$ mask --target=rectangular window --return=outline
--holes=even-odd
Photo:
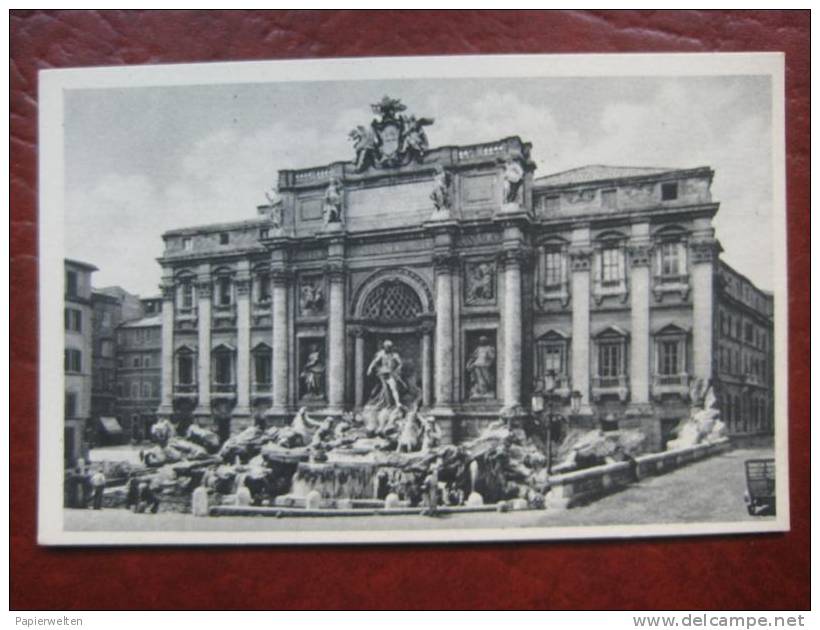
[[[272,361],[271,354],[264,352],[255,353],[255,382],[258,384],[271,384],[272,380],[271,376],[272,370]]]
[[[82,332],[82,311],[72,308],[68,308],[64,310],[65,329],[71,331]]]
[[[142,397],[146,399],[150,399],[151,397],[151,383],[149,382],[145,382],[142,386]]]
[[[257,302],[266,302],[270,301],[270,275],[267,273],[262,273],[258,275],[257,286]]]
[[[599,344],[599,376],[603,378],[612,378],[617,377],[621,374],[622,356],[622,344],[619,342],[608,342]]]
[[[138,399],[140,396],[139,383],[135,382],[134,381],[131,385],[130,392],[132,400],[133,399]]]
[[[193,284],[191,280],[187,280],[182,282],[181,289],[181,309],[189,310],[193,308],[194,299],[193,292]]]
[[[76,297],[78,293],[78,277],[77,272],[71,271],[66,271],[66,294],[70,297]]]
[[[671,182],[662,184],[661,189],[661,196],[663,201],[677,200],[678,196],[678,186],[677,182]]]
[[[608,209],[613,209],[617,207],[617,189],[610,189],[608,190],[603,190],[601,193],[601,197],[602,207]]]
[[[178,357],[178,383],[184,385],[189,385],[194,383],[193,376],[194,373],[193,368],[193,357],[189,354],[183,354]]]
[[[143,359],[143,367],[146,368],[150,368],[151,366],[151,359],[150,355],[146,355]]]
[[[754,339],[754,328],[752,323],[746,323],[745,328],[745,339],[747,343],[753,343]]]
[[[679,276],[682,272],[682,265],[681,244],[676,242],[661,243],[660,250],[660,272],[662,276]]]
[[[111,313],[107,311],[105,311],[102,315],[102,326],[106,328],[110,327],[112,322]]]
[[[109,358],[113,357],[113,341],[106,339],[101,341],[100,352],[101,356],[105,358]]]
[[[132,367],[137,368],[141,367],[141,358],[138,356],[134,356],[132,359]]]
[[[259,238],[262,239],[267,239],[269,236],[269,229],[267,228],[261,228],[259,232]]]
[[[191,237],[184,237],[182,240],[182,246],[184,251],[191,251],[193,248],[193,241]]]
[[[77,413],[77,396],[75,392],[65,392],[65,407],[64,414],[65,418],[72,418],[76,417]]]
[[[223,306],[231,305],[231,280],[227,277],[223,277],[218,279],[217,285],[218,289],[218,303]]]
[[[620,248],[611,247],[602,250],[601,255],[602,267],[601,265],[602,280],[604,284],[615,284],[620,282],[623,278],[622,271],[622,253]]]
[[[229,244],[229,233],[225,232],[221,233],[220,232],[219,239],[220,245],[225,245]]]
[[[74,372],[78,373],[82,371],[82,354],[80,350],[68,348],[70,349],[65,349],[64,360],[64,370],[67,372]]]
[[[558,375],[565,375],[564,352],[564,348],[563,344],[549,344],[544,347],[543,362],[544,374],[547,374],[551,371]]]
[[[680,364],[679,360],[680,356],[680,344],[678,340],[662,340],[659,344],[659,373],[663,375],[676,375],[680,373]]]
[[[226,352],[221,352],[215,355],[215,377],[214,382],[220,384],[232,384],[232,358],[230,354]]]
[[[545,273],[544,284],[547,287],[556,287],[561,285],[564,281],[563,264],[563,253],[560,251],[547,251],[545,254],[545,265],[544,269]]]

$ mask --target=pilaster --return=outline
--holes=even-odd
[[[650,293],[651,289],[650,278],[651,245],[648,222],[632,225],[632,237],[628,249],[631,268],[631,316],[630,372],[630,384],[631,402],[635,405],[644,405],[649,403],[651,378],[650,367]]]
[[[581,414],[591,413],[590,404],[590,271],[593,252],[590,246],[588,227],[578,227],[573,230],[571,245],[569,249],[571,276],[572,310],[572,388],[581,393]]]
[[[707,382],[712,378],[713,371],[714,281],[714,267],[720,251],[720,243],[712,237],[705,237],[690,242],[693,315],[693,376]]]
[[[201,265],[196,282],[196,286],[198,305],[198,324],[197,328],[198,336],[197,369],[198,395],[197,407],[194,411],[194,415],[201,424],[208,425],[212,422],[211,411],[211,313],[212,281],[207,265]]]
[[[250,327],[250,298],[252,283],[248,261],[241,261],[238,274],[235,280],[236,298],[237,328],[236,384],[237,388],[237,403],[232,413],[234,417],[243,417],[250,416]]]
[[[172,278],[166,278],[161,285],[162,299],[161,324],[161,402],[157,412],[158,417],[166,419],[170,418],[173,412],[174,362],[174,346],[175,288]]]

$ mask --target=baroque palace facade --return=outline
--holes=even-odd
[[[404,115],[405,105],[387,97],[372,107],[378,118],[352,132],[356,160],[301,170],[280,170],[277,185],[255,219],[173,230],[164,234],[161,365],[162,383],[159,416],[212,424],[225,436],[257,419],[283,423],[303,406],[317,414],[336,415],[365,406],[380,389],[379,355],[386,351],[401,362],[393,372],[403,403],[420,405],[435,415],[448,441],[461,441],[501,414],[524,418],[547,373],[555,376],[554,408],[581,421],[611,427],[642,427],[656,450],[679,419],[688,415],[690,388],[697,378],[720,389],[719,340],[724,268],[711,220],[719,208],[709,192],[714,171],[706,167],[686,170],[590,166],[535,179],[530,145],[516,136],[478,145],[429,148],[424,128],[433,120]],[[744,314],[768,338],[762,370],[771,370],[771,299]],[[771,379],[763,392],[771,415]]]

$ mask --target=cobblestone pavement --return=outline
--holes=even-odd
[[[565,526],[714,522],[761,521],[772,517],[749,517],[744,503],[745,477],[744,460],[772,456],[772,449],[763,446],[737,449],[689,465],[664,475],[648,478],[621,491],[584,506],[566,510],[530,511],[507,513],[481,513],[459,514],[436,517],[379,515],[347,517],[283,518],[255,517],[222,517],[196,518],[190,515],[170,513],[150,514],[134,514],[125,510],[64,510],[65,531],[223,531],[351,530],[355,529],[374,530],[505,528]]]

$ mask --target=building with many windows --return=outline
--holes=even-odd
[[[718,307],[716,317],[716,378],[723,417],[732,435],[773,434],[773,407],[774,403],[773,390],[773,323],[774,303],[772,295],[757,288],[744,276],[721,261],[718,269],[717,280]]]
[[[247,425],[254,416],[282,423],[303,406],[319,414],[336,414],[399,397],[404,404],[418,403],[436,416],[448,441],[463,441],[499,415],[527,417],[532,393],[543,388],[547,374],[554,377],[553,402],[576,421],[611,427],[641,427],[653,449],[660,449],[679,420],[688,415],[692,384],[718,381],[719,312],[725,297],[724,270],[712,220],[720,205],[710,196],[713,170],[588,166],[535,179],[530,145],[516,136],[478,145],[429,148],[389,98],[373,107],[383,116],[372,125],[382,143],[357,145],[356,160],[279,173],[276,191],[254,219],[172,230],[164,234],[160,415],[214,424],[224,434]],[[763,359],[744,341],[749,366]],[[763,320],[747,313],[742,318],[762,328]],[[772,426],[770,406],[763,425]],[[762,387],[772,388],[769,371]]]
[[[65,259],[64,264],[64,449],[65,467],[75,466],[79,459],[87,457],[87,446],[85,433],[90,422],[92,401],[92,300],[91,274],[98,269],[92,265],[78,261]]]
[[[116,329],[117,347],[116,415],[127,439],[137,442],[149,439],[151,425],[156,421],[156,414],[160,399],[160,380],[161,300],[157,298],[143,298],[141,302],[142,317],[124,322]]]
[[[92,323],[92,406],[91,415],[92,421],[88,433],[93,436],[93,442],[97,444],[120,441],[124,438],[122,427],[116,419],[117,400],[116,395],[117,370],[116,359],[117,348],[116,329],[122,322],[141,317],[142,308],[138,297],[129,293],[120,287],[107,287],[93,290],[91,299],[93,312]]]

